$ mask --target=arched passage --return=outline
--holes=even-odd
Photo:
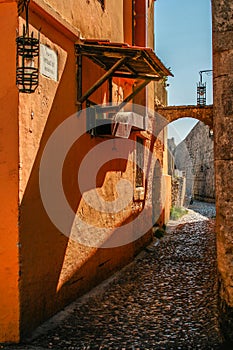
[[[213,127],[213,107],[214,106],[211,105],[207,106],[178,106],[158,107],[156,108],[156,112],[163,116],[169,123],[178,119],[183,118],[192,118],[197,119],[201,121],[207,125],[212,129]]]

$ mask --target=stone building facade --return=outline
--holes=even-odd
[[[217,244],[218,264],[220,299],[220,304],[222,311],[222,328],[227,339],[233,343],[233,268],[233,214],[233,185],[232,181],[233,165],[233,144],[232,140],[233,124],[233,72],[232,68],[233,56],[233,4],[231,0],[212,0],[213,34],[213,69],[214,73],[213,77],[214,87],[214,136],[215,158],[216,192],[216,224]]]
[[[171,177],[171,206],[174,207],[182,207],[187,204],[185,202],[186,188],[186,178],[183,171],[179,170],[176,168],[175,159],[175,151],[177,146],[176,146],[174,137],[173,137],[167,140],[168,167],[168,173]]]
[[[180,208],[186,205],[185,200],[186,181],[186,177],[184,176],[173,176],[172,178],[171,197],[171,203],[172,207],[176,207]]]
[[[176,175],[175,174],[175,163],[174,154],[177,144],[176,146],[174,137],[167,139],[167,143],[168,161],[168,174],[172,176]]]
[[[186,194],[188,198],[192,197],[197,200],[211,202],[215,202],[215,187],[214,164],[214,146],[213,135],[209,127],[201,122],[198,122],[183,141],[177,146],[174,152],[175,166],[185,174],[186,180]]]

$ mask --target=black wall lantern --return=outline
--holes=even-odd
[[[38,39],[34,37],[33,31],[29,36],[28,15],[28,8],[30,0],[26,0],[24,3],[24,7],[26,11],[26,26],[23,26],[23,35],[16,38],[17,50],[17,58],[16,79],[16,83],[20,92],[27,93],[33,93],[36,89],[38,85],[39,77],[39,35]]]
[[[203,70],[199,72],[200,76],[200,80],[197,85],[197,105],[200,106],[205,106],[206,104],[206,81],[204,84],[202,78],[203,73],[207,73],[205,74],[210,75],[212,72],[212,70]]]

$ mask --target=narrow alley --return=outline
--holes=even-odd
[[[46,331],[25,345],[2,346],[1,349],[35,349],[39,350],[48,349],[64,350],[91,349],[221,349],[221,339],[218,322],[216,270],[216,258],[214,224],[215,209],[214,205],[194,202],[188,214],[177,222],[170,222],[167,229],[168,233],[160,240],[155,241],[138,256],[135,261],[114,276],[109,283],[99,287],[87,297],[81,298],[59,314],[43,327]]]

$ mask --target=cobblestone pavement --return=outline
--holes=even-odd
[[[202,221],[207,221],[216,217],[216,211],[215,204],[213,203],[207,203],[198,201],[194,201],[192,205],[189,205],[188,210],[188,214],[175,221],[171,220],[167,226],[167,230],[170,234],[176,226],[177,227],[180,224],[192,223]]]
[[[213,203],[209,203],[197,201],[194,201],[192,205],[189,206],[189,209],[191,209],[197,213],[198,213],[208,218],[215,218],[216,216],[216,211],[215,204]]]
[[[50,349],[63,350],[94,349],[185,349],[221,349],[221,338],[218,326],[217,293],[216,286],[216,257],[214,227],[214,219],[208,220],[206,216],[212,217],[214,206],[207,210],[204,204],[195,202],[193,208],[201,213],[191,211],[176,224],[176,228],[171,221],[172,230],[159,241],[153,242],[134,262],[124,269],[99,293],[94,294],[83,302],[77,302],[65,318],[57,323],[56,327],[27,344],[19,346],[3,346],[2,349],[24,349],[37,350]],[[189,222],[190,217],[194,220]]]

